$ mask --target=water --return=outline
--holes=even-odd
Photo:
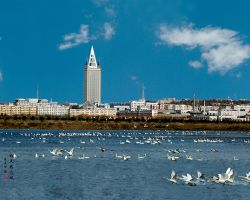
[[[13,179],[5,179],[1,175],[0,184],[0,199],[7,200],[18,199],[54,200],[59,199],[75,200],[86,199],[90,200],[105,199],[143,200],[160,199],[214,199],[219,200],[238,199],[250,199],[250,184],[240,180],[239,175],[244,175],[250,171],[250,134],[246,132],[216,132],[164,131],[57,131],[35,130],[0,130],[0,160],[1,174],[6,169],[8,174],[13,171]],[[225,172],[228,167],[234,168],[235,183],[228,185],[208,183],[192,187],[181,182],[172,185],[165,177],[169,177],[173,168],[180,175],[188,173],[196,176],[196,171],[199,170],[209,177]],[[66,160],[61,156],[53,156],[49,151],[56,147],[69,151],[74,147],[74,156]],[[178,148],[186,152],[180,154],[181,158],[176,161],[171,161],[167,159],[168,150],[172,150]],[[13,169],[9,168],[11,158],[9,156],[14,153],[17,157],[13,161]],[[124,154],[132,157],[127,161],[115,157]],[[194,160],[187,160],[185,155],[191,155]],[[138,159],[138,153],[142,156],[146,154],[145,159]],[[88,159],[79,159],[84,154]],[[100,151],[100,147],[105,148],[105,152]],[[205,142],[193,142],[199,139]],[[210,140],[216,142],[206,142]],[[35,158],[36,153],[39,157]],[[4,163],[6,158],[6,167]]]

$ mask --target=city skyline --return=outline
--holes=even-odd
[[[48,99],[52,98],[59,102],[82,102],[84,84],[82,79],[83,67],[91,46],[93,45],[104,68],[102,72],[102,102],[125,102],[140,98],[142,85],[145,84],[145,93],[146,99],[158,100],[167,97],[192,98],[194,92],[198,98],[203,99],[221,98],[244,99],[250,99],[249,79],[250,33],[246,20],[250,15],[247,9],[250,2],[244,1],[238,3],[230,2],[224,3],[213,0],[208,2],[201,2],[194,0],[188,2],[180,1],[168,1],[158,0],[154,3],[147,0],[143,3],[139,1],[129,1],[125,2],[108,0],[91,0],[84,2],[77,0],[73,2],[57,1],[49,4],[49,1],[33,2],[29,0],[24,2],[20,1],[4,2],[0,9],[1,13],[0,28],[0,102],[11,102],[17,98],[28,98],[36,96],[36,88],[39,87],[39,97]]]

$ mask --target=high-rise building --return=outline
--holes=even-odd
[[[97,104],[95,103],[100,104],[101,102],[101,67],[99,62],[97,62],[95,55],[93,45],[91,48],[89,60],[86,61],[84,72],[84,103]]]

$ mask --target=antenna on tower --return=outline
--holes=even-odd
[[[39,88],[37,84],[36,97],[38,100],[39,98]]]
[[[195,92],[193,95],[193,111],[195,111]]]
[[[204,108],[203,106],[204,113],[205,115],[206,108],[205,99],[204,102]]]
[[[145,90],[144,92],[145,88],[143,83],[142,86],[142,94],[141,98],[144,102],[145,100]]]

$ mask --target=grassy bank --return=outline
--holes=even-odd
[[[201,123],[203,122],[150,122],[118,121],[96,121],[62,120],[34,120],[10,119],[8,120],[0,119],[0,129],[11,129],[9,128],[17,129],[47,129],[80,130],[206,130],[229,131],[250,131],[250,123],[218,123],[214,122],[209,123],[207,122]]]

